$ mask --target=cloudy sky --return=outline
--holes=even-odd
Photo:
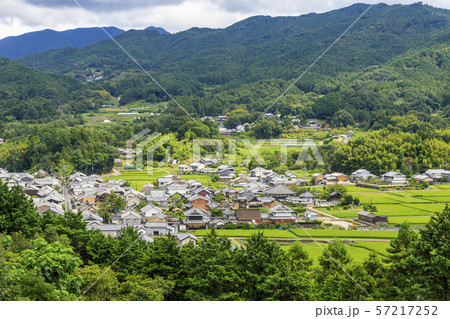
[[[193,27],[209,27],[216,28],[225,27],[233,23],[253,15],[294,16],[312,12],[323,12],[348,6],[356,2],[362,2],[369,3],[374,0],[272,0],[0,0],[0,39],[5,37],[48,28],[61,31],[62,30],[100,25],[105,26],[115,26],[125,29],[140,29],[149,26],[160,26],[173,33]],[[423,0],[424,3],[437,7],[450,9],[450,0]],[[380,2],[391,4],[395,3],[410,4],[419,0],[380,0]],[[75,1],[85,8],[89,13],[80,8]]]

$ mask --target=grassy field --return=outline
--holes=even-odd
[[[367,231],[345,230],[328,230],[330,229],[323,230],[311,229],[305,230],[301,229],[285,230],[269,230],[262,230],[265,236],[272,238],[310,238],[310,236],[314,238],[335,238],[376,239],[392,239],[397,237],[398,231]],[[236,229],[238,230],[228,230],[220,229],[216,231],[219,236],[236,237],[250,237],[251,235],[260,231],[256,229],[252,230]],[[204,236],[208,234],[210,230],[198,230],[194,233],[198,236]]]
[[[325,229],[327,230],[315,229],[310,229],[306,230],[302,229],[295,229],[290,231],[300,238],[309,238],[310,236],[314,238],[357,238],[384,239],[392,239],[397,237],[398,231],[368,231],[346,230],[333,230]]]
[[[220,229],[216,231],[219,236],[234,237],[249,237],[253,234],[257,233],[260,230],[245,230],[243,229],[231,230]],[[293,233],[288,230],[270,230],[266,229],[260,231],[263,231],[264,235],[270,238],[297,238],[297,236]],[[201,229],[203,230],[197,230],[195,233],[196,236],[206,236],[211,230],[207,230]]]
[[[388,242],[376,242],[366,241],[363,241],[359,242],[355,242],[351,245],[354,247],[361,247],[371,251],[373,251],[381,255],[386,256],[388,255],[386,249],[390,247],[390,243]]]
[[[434,185],[434,187],[441,189],[450,189],[450,185],[448,184],[443,184],[441,185]]]
[[[313,258],[313,266],[319,266],[319,257],[324,253],[324,249],[328,246],[324,243],[302,243],[302,247],[308,252],[309,258]],[[365,248],[351,245],[346,245],[347,250],[351,256],[353,261],[361,262],[365,259],[367,259],[371,251]],[[288,245],[282,247],[282,249],[287,250],[292,246]]]

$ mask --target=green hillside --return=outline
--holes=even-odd
[[[79,82],[70,77],[50,75],[27,67],[11,60],[0,57],[0,121],[17,119],[18,120],[34,120],[51,117],[55,115],[59,106],[67,102],[70,98],[70,93],[82,86]]]
[[[321,14],[310,14],[297,17],[280,17],[258,16],[246,19],[224,29],[196,28],[170,35],[161,35],[153,31],[129,31],[115,38],[175,96],[204,97],[202,106],[196,106],[199,102],[186,101],[186,107],[198,115],[215,114],[233,109],[234,100],[241,90],[255,90],[261,93],[255,98],[240,99],[237,103],[251,110],[263,111],[266,107],[271,96],[275,96],[291,83],[305,69],[368,7],[364,4],[356,4],[349,7]],[[413,108],[430,114],[448,103],[448,60],[450,41],[450,11],[417,4],[408,6],[379,4],[370,9],[367,13],[296,85],[299,90],[296,95],[307,93],[317,94],[306,100],[314,101],[321,97],[312,109],[304,109],[304,99],[298,97],[291,101],[281,101],[274,109],[287,114],[298,106],[303,106],[295,112],[326,119],[330,118],[338,110],[345,107],[357,121],[368,121],[372,112],[381,109],[394,109],[396,114],[402,114]],[[114,42],[107,40],[80,49],[70,48],[24,57],[18,60],[32,67],[49,72],[68,74],[82,79],[93,71],[104,76],[105,80],[99,82],[111,95],[123,97],[122,104],[140,100],[157,102],[169,99],[155,84],[149,84],[149,80]],[[219,106],[213,101],[218,93],[220,97]]]
[[[222,84],[239,80],[247,82],[268,77],[282,77],[289,78],[298,74],[298,70],[307,66],[345,30],[368,6],[363,4],[356,4],[349,7],[321,14],[312,14],[296,17],[279,17],[257,16],[244,20],[224,29],[205,29],[195,28],[172,35],[161,35],[153,31],[129,31],[117,37],[119,42],[148,69],[158,74],[188,74],[206,84]],[[426,47],[432,44],[448,42],[450,34],[449,28],[450,13],[446,10],[423,6],[390,6],[379,4],[371,9],[336,45],[319,63],[312,72],[333,75],[345,71],[359,70],[364,67],[384,63],[396,56],[413,48]],[[89,67],[99,68],[109,77],[115,76],[117,70],[138,70],[131,60],[110,39],[102,42],[79,49],[68,48],[30,56],[18,59],[28,65],[43,70],[61,73],[77,73]]]

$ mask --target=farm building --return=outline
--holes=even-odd
[[[388,217],[374,214],[374,213],[366,211],[362,211],[358,212],[358,220],[363,222],[378,225],[383,224],[387,224],[388,222]]]
[[[259,210],[257,209],[237,209],[236,212],[236,217],[239,223],[251,223],[255,224],[257,223],[261,223],[261,214]]]
[[[318,216],[318,214],[309,210],[304,213],[305,219],[313,221],[316,221]]]

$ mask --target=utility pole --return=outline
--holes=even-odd
[[[382,162],[380,160],[379,167],[379,175],[381,178],[381,166]]]

